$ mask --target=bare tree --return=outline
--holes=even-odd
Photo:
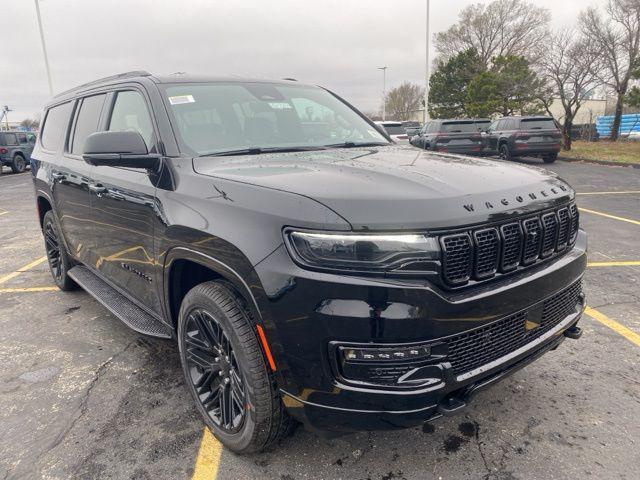
[[[604,19],[599,9],[592,7],[581,13],[579,19],[580,28],[588,39],[590,48],[599,54],[604,62],[604,67],[600,76],[604,84],[612,89],[617,95],[614,119],[611,131],[611,139],[616,140],[619,135],[619,131],[625,98],[631,77],[640,60],[640,0],[609,0],[605,10],[608,16]]]
[[[597,52],[590,48],[588,39],[567,28],[553,35],[547,45],[547,53],[540,61],[541,71],[553,96],[559,99],[563,108],[564,116],[561,120],[563,137],[563,150],[571,150],[571,132],[574,119],[584,100],[589,97],[600,84],[600,75],[602,71],[602,57]]]
[[[20,122],[20,125],[28,130],[34,130],[38,129],[40,123],[38,118],[34,119],[30,118],[26,118]]]
[[[435,43],[438,53],[447,59],[470,48],[475,48],[487,69],[495,56],[522,56],[532,63],[536,63],[541,54],[548,32],[550,13],[547,9],[536,6],[524,0],[495,0],[488,4],[472,4],[461,11],[458,22],[444,32],[435,35]]]
[[[411,115],[422,108],[422,101],[424,97],[424,88],[416,84],[406,82],[389,91],[385,98],[385,107],[387,116],[396,120],[408,120]]]

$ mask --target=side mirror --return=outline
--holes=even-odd
[[[161,155],[155,154],[150,154],[144,141],[139,132],[125,131],[107,131],[103,132],[96,132],[88,136],[85,142],[83,152],[83,159],[88,163],[95,166],[109,166],[135,168],[151,170],[158,169]]]

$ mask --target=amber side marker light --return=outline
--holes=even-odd
[[[269,347],[266,338],[263,328],[259,325],[256,325],[258,333],[270,367],[272,371],[276,371],[276,366]]]

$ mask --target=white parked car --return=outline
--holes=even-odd
[[[395,121],[375,121],[376,124],[383,127],[389,136],[395,141],[399,143],[409,143],[409,137],[406,132],[401,122]]]

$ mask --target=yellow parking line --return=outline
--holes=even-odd
[[[589,267],[601,267],[624,266],[640,266],[640,261],[614,261],[610,262],[588,262],[587,265]]]
[[[627,339],[638,346],[640,346],[640,335],[608,317],[600,312],[591,308],[587,306],[585,310],[586,314],[613,330]]]
[[[640,266],[640,261],[634,261],[636,260],[628,262],[588,262],[586,267],[631,267]]]
[[[42,287],[37,287],[15,288],[0,288],[0,293],[15,293],[34,292],[57,291],[60,289],[55,286],[40,286]]]
[[[640,194],[640,190],[636,191],[615,191],[593,192],[577,192],[578,195],[606,195],[627,194]]]
[[[4,215],[10,212],[6,211],[2,211],[1,213],[0,211],[0,216]]]
[[[579,207],[579,211],[589,213],[605,217],[634,224],[639,225],[640,225],[640,221],[612,215],[605,213],[592,210]]]
[[[222,450],[222,446],[218,440],[212,435],[209,429],[205,427],[202,437],[193,475],[191,480],[213,480],[217,478],[218,469]]]
[[[42,263],[48,259],[44,256],[26,265],[15,271],[0,278],[0,285],[18,276],[22,273]]]

